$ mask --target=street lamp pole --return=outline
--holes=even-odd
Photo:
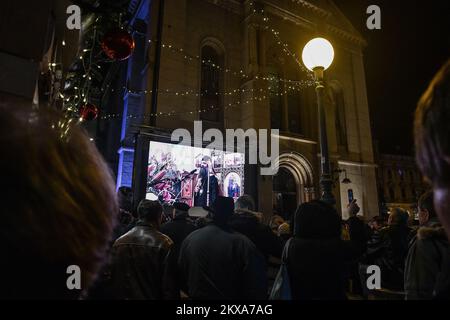
[[[321,175],[320,180],[321,192],[321,200],[330,204],[335,204],[335,199],[332,193],[332,179],[329,158],[328,143],[326,125],[326,119],[324,105],[323,101],[324,93],[323,75],[324,69],[323,67],[317,67],[312,71],[314,71],[316,87],[315,88],[317,99],[318,108],[319,126],[320,151],[321,155]]]
[[[334,205],[336,202],[332,192],[332,184],[333,184],[330,165],[329,157],[325,110],[323,101],[324,93],[324,72],[331,64],[334,58],[334,51],[330,42],[323,38],[315,38],[308,42],[305,46],[302,53],[302,58],[303,62],[308,69],[314,72],[315,82],[316,86],[315,88],[317,99],[319,123],[319,133],[321,160],[320,166],[321,170],[320,184],[321,190],[321,200],[327,203]]]

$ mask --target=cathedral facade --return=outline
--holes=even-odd
[[[334,62],[325,73],[325,98],[326,122],[333,182],[333,191],[338,211],[346,218],[346,207],[351,197],[356,199],[364,216],[369,217],[379,214],[376,178],[363,59],[364,40],[331,0],[272,0],[262,1],[240,0],[179,0],[165,1],[162,33],[160,70],[158,78],[158,93],[152,92],[154,78],[157,10],[153,10],[147,41],[149,45],[146,86],[138,93],[130,92],[130,100],[135,95],[144,95],[145,114],[151,114],[152,95],[157,94],[157,108],[156,127],[170,130],[181,128],[192,130],[194,121],[201,120],[204,128],[279,129],[280,149],[278,174],[274,176],[262,176],[257,173],[246,176],[246,186],[257,199],[259,210],[267,215],[276,212],[286,217],[293,212],[298,204],[320,196],[320,147],[318,128],[317,103],[312,76],[302,65],[301,54],[303,47],[310,39],[320,36],[326,38],[332,43],[335,53]],[[134,151],[124,143],[119,151],[121,159],[119,173],[126,169],[126,154]]]

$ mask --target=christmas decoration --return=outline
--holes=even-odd
[[[85,104],[87,105],[83,105],[80,109],[80,118],[85,121],[90,121],[96,119],[99,113],[99,110],[94,104],[90,103]]]
[[[101,43],[101,47],[104,52],[110,59],[118,61],[123,61],[130,57],[133,52],[135,47],[135,43],[133,38],[131,34],[125,30],[121,29],[115,29],[106,33]]]

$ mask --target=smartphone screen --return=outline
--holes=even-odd
[[[353,191],[352,189],[348,189],[348,199],[349,203],[350,203],[354,200]]]

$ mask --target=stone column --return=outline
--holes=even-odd
[[[244,56],[243,60],[245,64],[243,69],[251,76],[243,82],[242,88],[246,90],[241,96],[242,120],[242,125],[244,130],[251,128],[258,129],[270,129],[270,109],[269,98],[261,99],[260,89],[267,92],[268,82],[261,79],[266,76],[266,32],[263,25],[262,16],[257,12],[253,12],[254,7],[246,3],[246,16],[244,20],[244,33],[247,34],[246,41]],[[266,218],[272,214],[272,176],[261,176],[258,167],[252,178],[256,180],[257,190],[256,198],[259,211],[263,212]],[[270,143],[270,135],[268,138]]]

